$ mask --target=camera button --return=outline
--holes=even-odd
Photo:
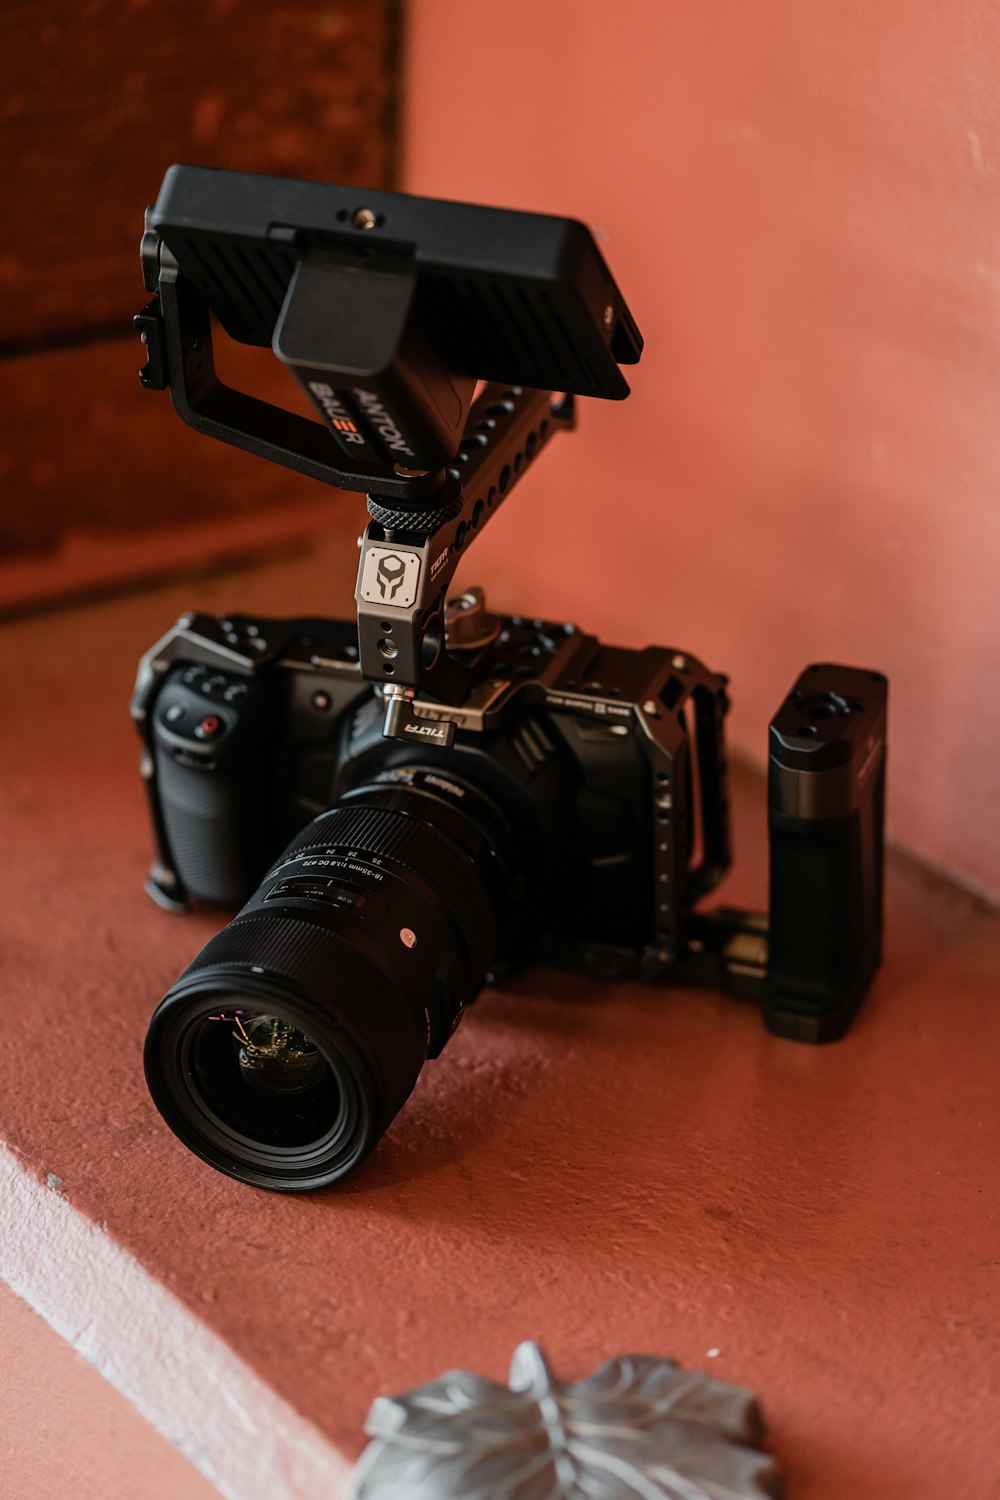
[[[194,733],[197,738],[203,740],[209,740],[216,739],[223,732],[225,727],[222,720],[217,715],[205,715],[195,727]]]
[[[175,702],[166,707],[162,716],[165,723],[174,724],[184,717],[186,710],[183,704]]]

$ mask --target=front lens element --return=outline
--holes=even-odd
[[[328,1132],[335,1124],[341,1109],[341,1094],[330,1066],[314,1043],[300,1030],[282,1017],[234,1007],[216,1010],[199,1024],[190,1039],[190,1077],[195,1090],[224,1127],[250,1139],[280,1147],[302,1146]]]
[[[290,1023],[277,1016],[234,1012],[232,1035],[242,1076],[248,1085],[266,1095],[283,1098],[301,1094],[313,1087],[327,1070],[324,1060],[313,1043]],[[220,1018],[225,1022],[228,1018],[223,1014]]]
[[[326,1185],[357,1165],[380,1134],[378,1090],[363,1054],[325,1009],[293,990],[280,972],[249,977],[230,962],[210,963],[181,977],[153,1016],[145,1051],[146,1078],[154,1100],[169,1125],[185,1144],[212,1165],[248,1184],[288,1191],[301,1191]],[[299,932],[280,919],[265,924],[233,924],[208,945],[223,953],[234,935],[239,947],[252,939],[324,941],[320,968],[332,977],[344,968],[335,938],[314,928]],[[369,987],[378,994],[377,974]]]

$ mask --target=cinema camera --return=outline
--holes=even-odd
[[[845,1033],[880,961],[886,681],[881,673],[821,663],[804,669],[769,726],[770,916],[700,906],[730,864],[724,739],[726,680],[680,649],[608,647],[572,624],[491,614],[478,588],[448,598],[454,571],[475,539],[554,436],[572,429],[576,396],[622,399],[629,391],[619,367],[638,361],[642,337],[588,230],[573,220],[179,165],[168,171],[141,244],[145,284],[153,299],[136,320],[148,353],[141,384],[170,392],[177,413],[195,429],[368,499],[353,620],[184,616],[141,659],[133,705],[158,852],[147,889],[162,906],[179,912],[195,901],[242,909],[183,972],[154,1013],[144,1053],[148,1085],[164,1120],[188,1147],[221,1171],[254,1185],[289,1191],[322,1187],[353,1169],[379,1139],[480,990],[532,960],[598,975],[712,984],[761,1000],[765,1024],[781,1036],[823,1042]],[[223,386],[213,368],[212,315],[234,340],[275,349],[317,410],[319,422]]]

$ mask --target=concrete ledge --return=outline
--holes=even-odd
[[[4,1500],[136,1500],[137,1490],[145,1500],[220,1500],[220,1492],[140,1414],[139,1410],[0,1278],[0,1485]]]
[[[460,1365],[502,1379],[516,1343],[537,1337],[566,1379],[626,1350],[666,1355],[757,1390],[794,1500],[986,1499],[995,1484],[995,1391],[1000,1354],[995,1167],[1000,1134],[997,914],[898,857],[890,869],[887,965],[848,1040],[817,1050],[767,1036],[753,1009],[714,994],[582,981],[534,969],[479,1001],[372,1158],[336,1191],[301,1199],[256,1192],[225,1179],[191,1157],[159,1122],[141,1080],[141,1046],[152,1005],[218,924],[208,915],[177,919],[153,908],[141,890],[151,848],[126,707],[137,657],[185,607],[349,614],[358,516],[348,517],[323,551],[260,568],[0,627],[0,667],[5,685],[0,757],[2,1047],[0,1053],[1,1274],[233,1500],[313,1500],[342,1491],[371,1399]],[[763,791],[757,777],[741,772],[735,784],[737,866],[725,899],[749,905],[764,899]]]
[[[40,1182],[25,1160],[9,1149],[0,1149],[0,1239],[3,1279],[106,1378],[227,1497],[238,1500],[264,1495],[280,1500],[339,1494],[351,1467],[320,1432],[281,1399],[194,1312],[151,1276],[147,1269],[110,1236],[108,1228],[74,1209],[61,1193],[58,1178]]]

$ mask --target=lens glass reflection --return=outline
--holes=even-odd
[[[206,1017],[195,1030],[191,1046],[191,1079],[207,1107],[230,1129],[262,1145],[295,1148],[305,1146],[322,1137],[336,1125],[342,1109],[342,1095],[326,1058],[304,1032],[282,1016],[241,1008],[225,1008]]]
[[[279,1016],[234,1013],[232,1039],[241,1073],[248,1086],[272,1097],[285,1097],[304,1093],[317,1083],[327,1065],[319,1051],[307,1036]]]

